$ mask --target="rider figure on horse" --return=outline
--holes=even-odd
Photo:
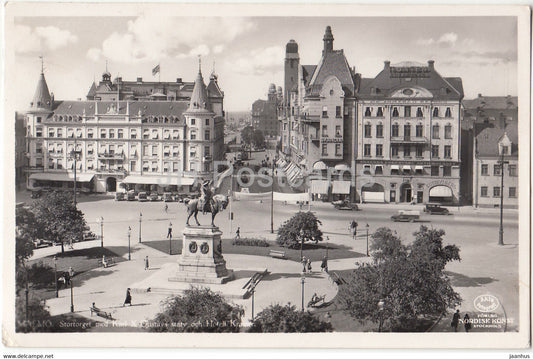
[[[204,180],[202,184],[201,189],[200,187],[201,196],[199,200],[199,204],[201,205],[202,213],[204,214],[209,211],[210,211],[210,207],[212,199],[212,195],[211,186],[210,188],[211,181],[207,180]]]

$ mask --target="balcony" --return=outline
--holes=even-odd
[[[395,137],[391,137],[390,141],[392,142],[390,143],[428,143],[428,141],[426,137],[421,137],[403,136],[397,136]]]
[[[302,122],[309,123],[320,123],[320,118],[322,118],[318,115],[300,115],[299,117]]]
[[[111,160],[115,159],[124,160],[125,156],[123,153],[110,153],[104,152],[106,153],[100,153],[98,154],[98,158],[102,160]]]

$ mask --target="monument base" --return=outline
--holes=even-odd
[[[226,268],[226,262],[222,255],[221,232],[218,227],[206,226],[188,227],[183,231],[183,242],[182,253],[178,260],[178,270],[175,276],[168,278],[169,281],[180,282],[217,284],[224,284],[234,278],[234,273]]]

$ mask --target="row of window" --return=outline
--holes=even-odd
[[[424,157],[424,145],[418,145],[412,146],[404,143],[403,148],[403,153],[404,157],[411,157],[412,148],[414,147],[416,157]],[[431,145],[431,158],[440,158],[440,145]],[[444,145],[444,158],[452,158],[452,145]],[[371,148],[371,144],[364,144],[363,150],[363,154],[366,158],[372,156]],[[383,144],[375,144],[375,156],[379,157],[383,156]],[[399,145],[391,145],[391,157],[399,157]]]
[[[517,194],[516,187],[508,187],[508,197],[512,198],[516,198]],[[488,188],[487,186],[483,186],[481,187],[480,188],[480,196],[483,197],[488,197]],[[493,197],[498,197],[499,199],[501,192],[501,187],[497,186],[493,187]]]
[[[342,118],[342,107],[340,106],[335,106],[335,117],[338,118]],[[322,117],[324,118],[328,118],[328,108],[327,106],[323,106],[322,109]]]
[[[416,107],[415,111],[413,106],[403,106],[402,117],[425,117],[423,112],[422,107]],[[373,112],[374,108],[370,107],[366,107],[364,115],[366,117],[373,117]],[[400,111],[401,107],[393,107],[392,112],[392,117],[400,117]],[[384,117],[383,111],[383,107],[378,107],[376,113],[374,117]],[[434,107],[432,112],[434,117],[441,117],[439,107]],[[444,112],[444,117],[451,118],[452,116],[451,108],[447,107]],[[416,116],[412,116],[413,112]]]
[[[341,144],[337,143],[336,145],[335,143],[335,156],[342,156],[342,149]],[[327,143],[323,143],[322,146],[322,151],[321,155],[324,156],[328,156],[328,147]]]
[[[342,128],[340,125],[336,125],[335,128],[335,137],[342,137]],[[322,125],[322,137],[328,137],[327,129],[327,125]]]
[[[124,139],[124,130],[122,129],[100,129],[100,139]],[[144,129],[142,135],[144,140],[151,139],[159,139],[159,130],[155,129]],[[180,134],[178,130],[174,130],[171,134],[170,130],[164,130],[163,135],[163,139],[168,140],[176,140],[180,139]],[[48,134],[48,138],[63,138],[63,132],[62,128],[50,128]],[[66,138],[82,138],[82,129],[68,129]],[[190,139],[194,140],[198,139],[197,131],[191,128],[190,135]],[[137,130],[133,128],[130,132],[130,139],[137,139]],[[94,138],[94,129],[87,129],[87,138],[91,139]],[[210,130],[206,129],[204,132],[204,140],[210,140]],[[42,137],[43,133],[40,127],[36,129],[36,137]]]
[[[513,164],[513,165],[509,164],[508,167],[508,172],[509,176],[517,176],[517,166]],[[501,174],[501,165],[497,164],[493,164],[493,175],[496,176],[500,176]],[[482,164],[481,167],[481,175],[486,176],[490,175],[489,174],[489,165],[487,164]]]
[[[432,125],[432,139],[440,139],[440,128],[439,124]],[[364,138],[372,138],[372,125],[368,123],[364,125]],[[444,139],[452,139],[452,126],[448,124],[444,126]],[[415,126],[415,137],[424,137],[424,127],[421,123]],[[391,126],[391,137],[399,137],[399,130],[400,126],[396,123]],[[411,125],[406,123],[403,127],[403,137],[411,137]],[[376,124],[376,138],[383,138],[383,124]]]
[[[414,172],[410,166],[403,166],[400,170],[400,166],[397,168],[390,167],[390,175],[410,175],[412,174],[427,175],[422,166],[416,166]],[[452,170],[451,166],[442,166],[443,171],[442,172],[442,177],[450,177]],[[440,176],[440,166],[431,166],[431,170],[430,172],[431,176]],[[373,175],[383,175],[383,165],[376,165],[374,171]],[[371,170],[371,165],[364,165],[363,169],[363,173],[367,175],[372,175]]]

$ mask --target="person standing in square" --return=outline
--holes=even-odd
[[[167,234],[167,238],[173,239],[172,238],[172,224],[173,223],[169,222],[168,232]]]
[[[147,270],[149,269],[149,260],[147,255],[144,260],[145,265],[144,269]]]

